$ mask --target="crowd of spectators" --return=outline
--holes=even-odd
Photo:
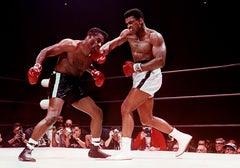
[[[59,119],[57,121],[39,140],[37,147],[55,147],[78,148],[89,148],[91,143],[91,133],[88,128],[84,128],[77,124],[74,124],[71,119],[67,119],[64,121],[63,117],[59,115]],[[141,130],[132,139],[132,150],[149,151],[178,151],[178,144],[176,140],[169,136],[166,136],[161,132],[153,128],[143,126]],[[240,139],[225,139],[220,137],[215,139],[192,139],[188,147],[186,152],[207,153],[232,154],[240,154]],[[33,127],[31,127],[24,129],[21,123],[13,123],[11,131],[4,135],[0,133],[0,147],[24,147],[31,135]],[[104,149],[121,150],[121,127],[115,127],[105,128],[105,126],[102,130],[101,143],[101,148]]]

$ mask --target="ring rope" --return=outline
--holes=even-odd
[[[180,99],[186,99],[201,98],[208,98],[217,97],[221,97],[236,96],[240,96],[240,93],[230,93],[228,94],[217,94],[205,95],[201,95],[187,96],[183,96],[167,97],[155,98],[155,100],[165,100]]]
[[[19,101],[9,100],[0,100],[0,103],[10,103],[23,104],[27,104],[38,105],[39,107],[39,103],[35,103],[23,101]]]
[[[215,69],[224,68],[238,66],[240,65],[240,63],[236,63],[234,64],[229,64],[217,66],[213,66],[198,68],[187,69],[177,70],[165,71],[161,72],[164,74],[173,73],[183,72],[194,71],[204,70]],[[1,77],[0,78],[0,79],[9,80],[14,80],[24,82],[26,82],[26,80],[13,78]],[[116,76],[112,77],[107,77],[104,79],[112,79],[125,78],[125,76]]]
[[[191,128],[196,127],[196,128],[205,127],[209,127],[207,128],[212,127],[240,127],[240,124],[192,124],[194,125],[191,124],[189,125],[174,125],[177,127],[187,127]]]
[[[180,70],[176,70],[161,72],[164,73],[172,73],[183,72],[194,71],[205,70],[216,69],[225,68],[229,67],[240,66],[240,63],[235,63],[237,64],[230,64],[218,66],[212,66],[199,68],[185,69]]]
[[[240,96],[240,93],[232,93],[228,94],[218,94],[206,95],[202,95],[186,96],[182,96],[168,97],[154,98],[154,100],[166,100],[181,99],[186,99],[201,98],[205,98],[220,97],[238,96]],[[96,103],[119,103],[123,101],[124,100],[112,100],[108,101],[96,101]]]
[[[237,64],[229,64],[217,66],[212,66],[199,68],[185,69],[179,70],[163,71],[162,74],[168,74],[172,73],[185,72],[195,71],[206,70],[215,69],[226,68],[231,67],[240,66],[240,63],[235,63]],[[125,78],[125,76],[116,76],[112,77],[106,77],[106,79],[112,79]]]
[[[222,127],[240,127],[240,124],[191,124],[187,125],[172,125],[173,127],[184,128],[206,128],[213,127],[211,128]],[[12,127],[12,124],[4,124],[0,123],[0,127]],[[103,125],[103,127],[107,127],[111,128],[112,127],[116,127],[116,125]],[[138,128],[142,128],[142,125],[135,125],[134,127]],[[88,125],[84,126],[84,125],[80,127],[89,128],[89,126]],[[33,126],[30,124],[24,124],[24,126]],[[119,125],[120,127],[122,126],[120,125]]]
[[[202,98],[206,98],[221,97],[238,96],[240,96],[240,93],[232,93],[228,94],[218,94],[206,95],[202,95],[186,96],[182,96],[168,97],[154,98],[154,100],[168,100],[181,99],[185,99]],[[18,101],[4,100],[0,100],[0,103],[14,103],[23,104],[27,104],[40,105],[36,103],[31,103]],[[94,101],[97,103],[101,103],[99,104],[106,103],[120,103],[124,101],[122,100],[110,100],[108,101]]]
[[[168,97],[154,98],[154,100],[165,100],[180,99],[205,98],[219,97],[234,96],[240,96],[240,93],[231,93],[229,94],[220,94],[204,95],[186,96],[182,96]],[[237,64],[230,64],[218,66],[214,66],[198,68],[188,69],[179,70],[165,71],[161,73],[173,73],[182,72],[195,71],[204,70],[215,69],[231,67],[238,66],[240,65],[240,63],[235,63]],[[28,104],[34,104],[38,105],[37,103],[33,103],[21,102],[9,100],[0,100],[0,103],[11,103]],[[96,103],[118,103],[124,101],[122,100],[113,100],[109,101],[96,101]],[[0,79],[10,80],[23,81],[25,80],[20,79],[8,78],[4,77],[0,77]],[[125,78],[125,76],[116,76],[112,77],[108,77],[105,79],[110,79]]]
[[[7,80],[11,80],[23,82],[27,82],[25,80],[21,79],[12,78],[4,77],[0,77],[0,79]]]

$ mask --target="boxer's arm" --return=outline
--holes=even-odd
[[[110,51],[121,45],[127,41],[127,36],[129,32],[129,30],[128,29],[124,29],[120,34],[119,36],[114,39],[110,41],[109,41],[103,45],[100,49],[100,51],[104,53],[105,55],[109,54]]]
[[[58,43],[45,48],[41,50],[36,59],[35,62],[34,66],[32,66],[28,71],[28,75],[27,73],[29,83],[33,85],[34,84],[36,84],[40,75],[41,75],[42,65],[49,56],[57,56],[62,53],[65,52],[70,52],[74,50],[77,46],[78,41],[69,39],[63,39]]]
[[[45,61],[47,58],[48,57],[58,56],[59,55],[65,52],[69,52],[74,51],[77,46],[78,41],[70,39],[64,39],[60,41],[60,42],[53,45],[47,47],[41,50],[36,59],[35,63],[38,63],[42,65]]]
[[[158,68],[163,68],[165,64],[166,56],[166,46],[163,38],[161,34],[156,32],[152,33],[151,32],[150,38],[150,42],[152,45],[152,53],[154,57],[153,59],[146,63],[142,64],[141,65],[142,70],[147,71],[151,71]]]

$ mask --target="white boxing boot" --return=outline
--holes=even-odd
[[[121,144],[120,153],[119,153],[115,155],[113,155],[107,158],[107,159],[112,160],[131,160],[133,158],[131,152],[131,138],[126,137],[122,137],[121,140]]]
[[[169,135],[173,137],[173,138],[177,140],[179,147],[178,152],[177,150],[176,157],[177,157],[183,154],[186,150],[192,138],[192,136],[181,132],[179,131],[175,128],[174,128],[172,132]]]

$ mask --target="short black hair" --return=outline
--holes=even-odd
[[[15,129],[17,127],[21,127],[22,129],[22,124],[18,122],[17,122],[13,124],[13,129]]]
[[[101,29],[96,27],[94,27],[90,29],[89,30],[87,33],[87,35],[95,35],[99,34],[99,33],[103,35],[104,39],[105,42],[107,40],[109,36],[108,33],[107,33]]]
[[[144,16],[141,10],[137,8],[133,8],[128,10],[124,13],[124,17],[127,18],[131,16],[132,16],[138,20],[138,19],[143,18],[144,20]]]

